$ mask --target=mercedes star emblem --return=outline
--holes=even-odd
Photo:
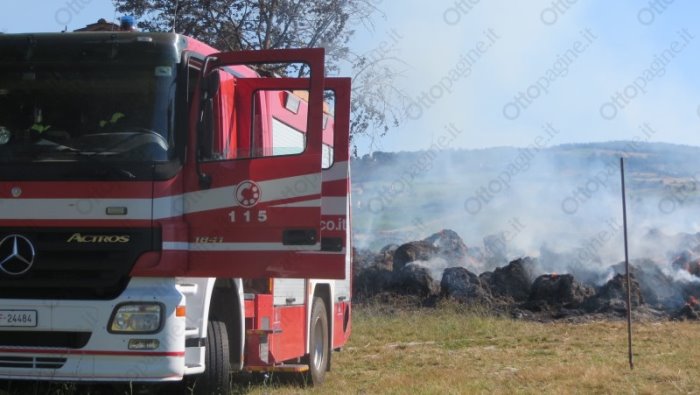
[[[31,242],[24,236],[15,234],[4,237],[0,242],[0,270],[5,273],[11,275],[20,275],[25,273],[32,267],[35,256],[35,249]]]

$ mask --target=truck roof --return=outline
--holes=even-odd
[[[161,32],[143,32],[101,31],[97,32],[34,33],[24,33],[0,34],[0,62],[6,62],[28,60],[31,54],[30,48],[38,48],[53,57],[70,55],[71,51],[76,56],[81,55],[85,56],[86,50],[90,49],[107,54],[111,46],[120,51],[138,48],[138,53],[144,56],[151,54],[155,57],[175,63],[180,63],[182,51],[189,50],[204,57],[220,51],[198,40],[181,34]],[[249,77],[257,76],[256,71],[244,66],[233,66],[232,69],[242,76]]]
[[[0,62],[35,61],[64,60],[68,57],[75,60],[90,59],[94,60],[116,58],[118,54],[138,54],[137,60],[152,57],[159,60],[176,63],[180,60],[182,51],[187,48],[187,39],[183,36],[171,33],[111,32],[82,32],[78,33],[32,33],[4,34],[0,35]]]

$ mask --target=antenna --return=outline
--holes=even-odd
[[[628,250],[627,224],[626,205],[625,181],[624,172],[624,159],[622,156],[620,159],[621,180],[622,192],[623,216],[624,242],[625,262],[627,293],[627,316],[628,338],[628,348],[629,366],[632,371],[634,368],[632,347],[631,308],[632,308],[631,301],[631,285],[629,265]]]
[[[176,2],[173,19],[172,26],[172,32],[175,33],[176,33],[175,26],[176,28],[176,23],[178,15],[179,4],[179,0],[176,0]]]

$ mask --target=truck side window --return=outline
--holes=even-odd
[[[307,142],[308,104],[308,91],[271,90],[256,90],[254,78],[235,77],[224,70],[215,71],[216,80],[207,82],[210,87],[215,85],[216,89],[210,89],[211,100],[203,103],[204,121],[200,128],[199,147],[200,161],[216,161],[278,156],[298,155],[305,151]],[[329,104],[324,104],[323,163],[324,168],[330,167],[333,161],[333,122]]]

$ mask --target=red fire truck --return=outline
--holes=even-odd
[[[349,78],[325,78],[323,49],[304,49],[220,52],[192,38],[170,33],[107,32],[95,33],[27,34],[0,35],[0,380],[21,380],[158,382],[191,380],[197,393],[228,393],[230,371],[304,373],[313,385],[322,382],[331,362],[331,351],[344,346],[351,331],[349,161]],[[307,78],[276,77],[270,70],[298,70],[305,67]]]

